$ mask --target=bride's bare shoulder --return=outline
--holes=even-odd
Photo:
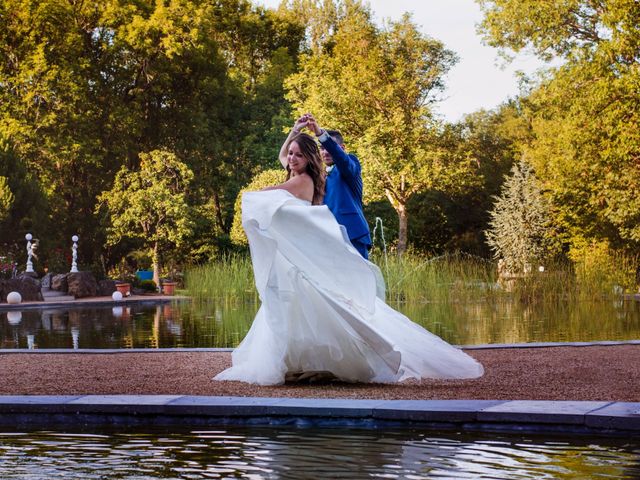
[[[312,201],[313,197],[314,187],[312,178],[306,173],[302,173],[292,177],[287,183],[290,183],[290,187],[289,192],[295,196],[303,200]]]
[[[311,202],[313,198],[314,186],[313,181],[309,175],[305,173],[292,176],[292,177],[284,183],[263,189],[264,190],[270,190],[281,189],[287,191],[297,198]]]

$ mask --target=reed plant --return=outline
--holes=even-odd
[[[494,295],[496,281],[494,263],[482,258],[458,253],[432,257],[416,254],[406,254],[402,256],[392,255],[386,257],[374,254],[371,258],[373,262],[378,264],[384,274],[387,290],[387,300],[395,302],[453,302],[475,300],[482,300]]]
[[[217,301],[236,302],[257,301],[257,292],[255,288],[251,259],[248,254],[232,254],[200,266],[195,266],[187,270],[185,274],[185,287],[187,294],[197,301],[206,301],[213,300]]]
[[[639,258],[622,254],[609,257],[607,262],[595,265],[566,261],[545,265],[543,272],[534,267],[528,275],[519,275],[507,280],[498,279],[496,263],[490,260],[461,253],[449,254],[433,257],[412,253],[401,256],[391,255],[386,256],[374,251],[371,260],[379,266],[385,279],[387,300],[392,303],[465,303],[506,301],[545,302],[588,301],[613,298],[635,287],[635,267]],[[185,286],[188,294],[197,301],[258,302],[250,256],[246,254],[234,254],[204,265],[191,268],[185,274]]]
[[[589,301],[610,299],[634,291],[637,287],[635,274],[639,261],[638,257],[620,252],[615,252],[607,256],[602,256],[596,263],[591,256],[589,261],[560,261],[547,264],[542,269],[533,266],[530,273],[513,276],[509,279],[498,279],[496,262],[479,257],[458,253],[430,257],[414,254],[406,254],[402,256],[374,254],[371,259],[380,266],[386,281],[387,299],[392,302],[445,303],[493,302],[500,301],[543,302]]]
[[[637,288],[636,269],[638,265],[638,257],[624,252],[610,250],[605,253],[598,253],[593,251],[580,257],[574,256],[573,260],[564,260],[552,263],[546,266],[544,272],[538,272],[535,268],[531,273],[516,281],[510,291],[511,295],[523,301],[561,302],[574,301],[580,302],[609,300],[621,296],[626,293],[633,293]]]

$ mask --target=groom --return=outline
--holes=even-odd
[[[326,188],[324,202],[335,217],[338,223],[344,226],[346,230],[351,243],[364,258],[368,260],[368,251],[372,244],[368,224],[363,213],[363,186],[360,163],[355,155],[346,153],[343,139],[340,133],[332,130],[326,131],[321,128],[311,114],[306,114],[296,121],[293,128],[279,154],[279,158],[285,169],[287,165],[287,156],[286,147],[291,138],[298,133],[302,128],[307,127],[315,134],[319,141],[323,160],[327,167]]]

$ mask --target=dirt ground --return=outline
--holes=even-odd
[[[228,396],[345,398],[372,399],[482,399],[583,400],[640,402],[640,345],[618,345],[614,346],[597,346],[468,350],[470,354],[485,366],[485,376],[472,380],[436,380],[410,381],[399,384],[352,384],[333,381],[320,383],[288,384],[282,386],[262,387],[236,382],[212,381],[213,376],[231,364],[231,354],[227,352],[177,352],[86,354],[54,354],[16,353],[0,354],[0,395],[141,394],[170,394]]]

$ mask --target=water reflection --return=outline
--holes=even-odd
[[[28,432],[0,432],[0,478],[102,478],[265,478],[288,479],[313,478],[404,478],[422,479],[445,478],[492,479],[631,479],[640,476],[638,441],[618,439],[552,438],[447,432],[425,432],[409,430],[299,429],[272,427],[179,431],[115,432],[104,431]]]
[[[48,309],[0,312],[0,348],[120,348],[235,347],[249,329],[257,308],[255,302],[239,303],[222,301],[197,304],[186,302],[82,308]],[[640,338],[640,302],[549,303],[525,304],[517,302],[496,303],[458,303],[402,304],[392,305],[410,318],[451,343],[461,345],[493,343],[549,342],[611,340],[631,340]]]
[[[19,324],[21,322],[22,318],[22,312],[20,311],[9,311],[11,312],[7,312],[7,320],[9,324],[14,326]]]

